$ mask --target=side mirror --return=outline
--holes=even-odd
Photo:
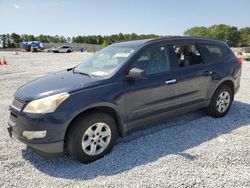
[[[130,69],[130,70],[128,74],[127,76],[126,74],[126,78],[133,79],[147,79],[146,75],[144,70],[137,68],[134,68]]]

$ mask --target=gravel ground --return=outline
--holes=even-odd
[[[226,117],[218,119],[208,117],[202,110],[186,114],[174,119],[160,123],[151,128],[134,132],[124,138],[120,139],[110,154],[99,160],[87,165],[81,164],[66,156],[58,159],[46,160],[37,155],[23,144],[14,139],[10,139],[6,130],[9,113],[8,106],[16,89],[25,83],[29,81],[51,72],[71,67],[81,62],[88,54],[84,53],[60,54],[34,53],[23,53],[16,55],[12,52],[0,52],[0,57],[4,55],[9,62],[8,66],[0,65],[0,171],[0,187],[116,187],[213,187],[250,187],[250,73],[250,62],[244,62],[240,92],[236,96],[231,109]]]

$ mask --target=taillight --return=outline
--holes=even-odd
[[[242,63],[242,59],[238,58],[237,61],[238,64],[242,65],[243,61]]]

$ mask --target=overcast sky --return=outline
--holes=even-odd
[[[0,0],[0,33],[10,33],[14,32],[20,34],[24,33],[37,35],[41,34],[60,35],[68,36],[102,34],[101,35],[124,33],[150,34],[149,33],[164,35],[181,35],[188,28],[195,26],[208,26],[222,23],[236,26],[240,28],[250,26],[250,0],[158,0],[66,0]]]

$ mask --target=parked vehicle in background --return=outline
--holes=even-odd
[[[26,51],[36,52],[41,51],[44,47],[42,42],[36,41],[32,41],[28,42],[22,42],[20,43],[20,47]]]
[[[55,48],[51,49],[52,52],[57,53],[68,53],[73,52],[73,50],[71,46],[65,45],[63,46],[62,46]]]
[[[124,135],[135,128],[144,127],[152,122],[197,109],[205,108],[210,116],[217,118],[225,116],[229,110],[236,94],[240,87],[241,67],[242,62],[237,59],[226,43],[215,40],[186,37],[165,38],[131,41],[113,44],[99,51],[76,67],[48,75],[28,83],[17,90],[10,108],[9,131],[10,135],[14,134],[19,140],[43,154],[56,155],[68,152],[76,159],[84,163],[93,161],[102,157],[111,151],[117,138]]]
[[[52,48],[46,48],[48,49],[44,49],[43,52],[52,52]]]
[[[250,61],[250,47],[246,47],[248,48],[244,48],[242,54],[243,59],[249,61]]]

